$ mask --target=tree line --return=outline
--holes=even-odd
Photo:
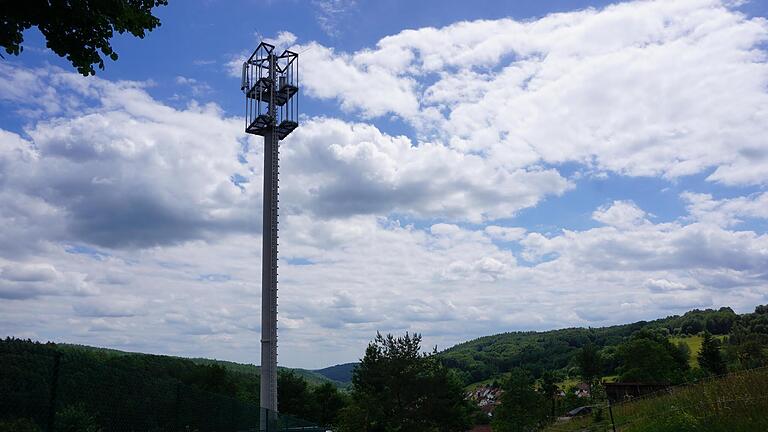
[[[522,342],[515,351],[511,344],[498,344],[506,335],[483,338],[444,352],[423,352],[420,334],[375,335],[354,371],[350,389],[340,390],[330,383],[310,384],[305,378],[290,371],[281,371],[278,378],[279,412],[341,431],[388,432],[463,432],[474,424],[492,421],[466,398],[467,370],[456,366],[456,352],[463,353],[470,347],[482,356],[510,354],[515,360],[506,371],[495,374],[488,384],[504,391],[492,419],[495,431],[532,431],[566,411],[604,397],[599,382],[609,375],[623,381],[672,384],[686,382],[739,369],[766,365],[765,347],[768,342],[768,307],[760,306],[752,314],[736,315],[728,307],[715,311],[692,311],[682,316],[603,329],[572,329],[543,333],[513,333],[507,341]],[[23,419],[31,431],[47,430],[47,411],[54,359],[59,356],[58,407],[55,420],[60,426],[78,425],[75,429],[89,432],[116,428],[116,422],[130,421],[135,430],[179,430],[180,426],[194,424],[198,430],[239,430],[258,421],[259,375],[214,364],[199,364],[182,358],[91,350],[8,338],[0,342],[0,394],[6,395],[0,402],[0,430],[26,430],[17,423]],[[701,327],[701,348],[693,353],[686,343],[673,343],[672,337],[685,334]],[[590,385],[589,399],[579,398],[567,383],[575,379]],[[544,360],[541,353],[551,352],[552,358]],[[528,346],[539,343],[535,354]]]
[[[465,385],[493,379],[520,367],[529,371],[538,380],[547,371],[554,371],[567,377],[577,377],[579,369],[576,360],[577,353],[588,345],[593,345],[601,354],[603,361],[599,372],[603,375],[615,375],[623,373],[618,370],[622,357],[627,358],[630,354],[619,352],[618,348],[640,330],[658,334],[658,339],[689,336],[705,332],[718,336],[731,335],[724,344],[726,360],[732,363],[738,359],[742,363],[759,364],[762,360],[756,347],[766,344],[765,337],[768,333],[768,324],[761,306],[754,313],[740,315],[726,307],[715,310],[693,310],[681,316],[673,316],[661,319],[600,328],[572,328],[541,332],[513,332],[483,337],[452,347],[438,354],[445,365],[457,371]],[[624,349],[647,348],[660,352],[667,349],[666,343],[651,340],[651,335]]]

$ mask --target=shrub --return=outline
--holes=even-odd
[[[40,428],[31,420],[22,418],[20,419],[10,420],[4,421],[0,421],[0,432],[40,432]]]
[[[97,432],[100,430],[96,419],[81,405],[70,405],[60,410],[56,416],[56,432]]]

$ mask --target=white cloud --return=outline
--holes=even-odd
[[[238,53],[229,55],[229,59],[224,64],[224,68],[228,75],[232,77],[241,78],[243,64],[253,52],[253,48],[243,50]],[[293,33],[286,31],[279,31],[276,36],[263,38],[263,42],[274,45],[278,54],[285,49],[295,49],[295,44],[298,38]],[[260,41],[261,35],[257,34],[253,45],[256,46]]]
[[[239,120],[224,118],[216,106],[191,104],[186,109],[176,110],[151,98],[141,86],[127,82],[113,83],[95,78],[84,83],[73,79],[70,73],[47,69],[49,79],[58,84],[53,92],[71,97],[73,93],[85,96],[78,106],[86,105],[88,98],[96,105],[29,124],[25,131],[29,141],[6,131],[0,135],[0,160],[3,167],[2,192],[9,201],[0,212],[0,217],[10,218],[20,216],[33,223],[16,229],[39,231],[42,237],[72,239],[109,247],[143,247],[183,241],[204,236],[212,232],[253,230],[254,200],[260,196],[259,188],[241,188],[231,179],[236,175],[243,182],[260,175],[260,164],[240,163],[238,158],[258,157],[249,147],[252,138],[244,138]],[[0,239],[14,239],[14,230],[0,230]],[[30,246],[40,239],[28,238]],[[57,224],[50,224],[51,217],[57,218]],[[42,78],[43,71],[37,70],[35,74]],[[35,228],[35,223],[46,229]]]
[[[716,0],[626,2],[600,9],[554,14],[529,22],[509,19],[460,22],[446,27],[409,30],[381,39],[375,48],[345,54],[313,43],[304,56],[303,83],[312,97],[338,99],[344,109],[357,110],[367,116],[398,115],[427,136],[437,137],[464,151],[480,152],[511,167],[542,163],[578,162],[629,176],[660,176],[675,178],[716,168],[708,179],[728,184],[764,184],[768,174],[768,89],[768,64],[762,43],[768,40],[768,22],[762,18],[748,18]]]
[[[491,225],[489,225],[484,228],[485,233],[493,239],[510,242],[513,241],[517,241],[523,238],[526,233],[526,229],[519,227],[506,227]]]
[[[339,24],[341,18],[356,6],[356,0],[312,0],[311,4],[316,8],[316,20],[321,29],[328,35],[333,37],[340,35]]]
[[[188,87],[191,91],[192,95],[198,97],[211,92],[212,88],[206,83],[193,78],[186,77],[182,76],[177,76],[175,80],[176,83],[182,86]]]
[[[284,148],[286,180],[284,192],[288,203],[322,217],[336,217],[354,214],[386,214],[393,212],[429,218],[480,221],[512,216],[520,209],[533,206],[547,195],[559,195],[573,186],[554,169],[529,168],[510,169],[489,159],[461,152],[436,143],[422,142],[417,145],[404,136],[395,137],[384,134],[373,126],[360,123],[351,124],[334,119],[320,118],[307,121],[285,143]]]
[[[730,183],[764,183],[766,119],[764,20],[746,18],[711,0],[627,3],[602,9],[559,14],[524,22],[509,20],[462,22],[447,27],[410,30],[382,39],[375,48],[344,54],[311,42],[302,57],[308,95],[338,99],[345,110],[370,118],[394,114],[411,121],[422,132],[414,137],[394,136],[369,123],[309,117],[281,146],[281,363],[313,368],[355,359],[375,331],[422,331],[426,344],[444,346],[494,332],[612,323],[652,318],[696,307],[731,305],[740,311],[766,301],[767,235],[733,228],[742,220],[765,217],[765,194],[723,199],[687,193],[688,216],[660,224],[631,200],[611,201],[590,214],[600,227],[543,234],[531,226],[511,226],[517,213],[574,189],[579,176],[566,179],[552,164],[575,162],[588,172],[674,178],[715,168],[710,179]],[[0,133],[0,326],[10,334],[154,352],[254,361],[258,360],[261,161],[259,141],[243,137],[242,124],[211,103],[174,108],[150,97],[151,84],[78,77],[54,68],[41,71],[0,65],[0,98],[25,119],[23,131]],[[279,33],[278,43],[295,44],[294,35]],[[178,84],[196,84],[181,76]]]
[[[392,111],[403,117],[417,116],[420,104],[415,89],[417,83],[415,79],[394,74],[387,67],[377,64],[358,64],[356,58],[348,54],[314,43],[299,48],[304,53],[300,56],[303,67],[301,83],[309,96],[317,98],[339,98],[342,109],[349,111],[359,110],[367,117],[380,116]]]
[[[529,234],[521,243],[526,247],[526,257],[532,260],[540,259],[550,254],[556,254],[558,259],[576,266],[588,267],[602,272],[635,270],[658,271],[675,269],[692,271],[731,270],[739,272],[758,281],[765,276],[764,269],[768,264],[768,235],[747,231],[728,231],[712,225],[697,223],[685,225],[674,223],[648,224],[633,226],[622,226],[622,230],[614,226],[595,228],[584,231],[564,230],[562,234],[548,238],[536,233]]]
[[[682,199],[688,203],[687,209],[692,218],[699,221],[711,223],[726,227],[735,225],[740,223],[747,219],[768,219],[768,193],[760,193],[749,196],[745,196],[727,199],[717,200],[708,194],[686,192],[681,195]]]
[[[99,289],[88,282],[84,273],[70,271],[62,272],[49,263],[24,263],[0,260],[0,299],[11,300],[20,300],[49,295],[58,296],[64,295],[77,296],[98,295]]]
[[[264,41],[265,42],[275,46],[277,51],[281,51],[285,49],[290,49],[296,43],[297,39],[296,35],[288,31],[281,31],[273,38],[265,38]]]
[[[682,283],[665,279],[648,279],[645,284],[648,289],[653,292],[662,292],[683,290],[688,289],[688,286]]]
[[[596,220],[605,224],[619,228],[629,228],[647,223],[646,213],[638,207],[633,202],[623,201],[614,201],[611,205],[599,207],[591,216]]]

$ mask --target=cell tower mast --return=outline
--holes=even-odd
[[[261,42],[251,56],[243,63],[241,88],[246,98],[245,133],[264,136],[263,231],[262,258],[261,380],[260,397],[261,412],[260,429],[264,431],[271,430],[272,419],[276,420],[277,408],[277,296],[278,256],[278,218],[279,142],[298,127],[298,54],[288,50],[277,56],[274,45]]]

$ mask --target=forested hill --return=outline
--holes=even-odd
[[[447,366],[458,370],[465,383],[470,384],[499,377],[515,367],[524,367],[537,377],[545,371],[562,371],[567,377],[577,369],[575,354],[589,342],[602,351],[604,375],[615,374],[618,360],[615,355],[615,348],[628,339],[630,335],[642,329],[649,329],[666,333],[671,337],[676,336],[694,335],[706,330],[715,335],[728,335],[738,326],[764,326],[768,334],[768,314],[759,313],[738,315],[731,308],[725,307],[718,310],[693,310],[681,316],[671,316],[667,318],[599,328],[570,328],[541,332],[512,332],[483,337],[456,345],[440,353],[440,357]],[[763,312],[766,307],[760,306],[757,311]]]
[[[178,358],[203,366],[218,366],[223,368],[230,372],[241,375],[260,375],[260,367],[253,364],[246,364],[214,359],[200,358]],[[314,371],[300,368],[290,368],[278,367],[279,370],[294,372],[292,373],[303,378],[311,385],[317,385],[328,382],[340,388],[346,387],[346,383],[341,380],[335,380],[318,371]],[[83,345],[67,344],[61,343],[57,344],[61,349],[68,350],[80,350],[93,352],[103,357],[114,356],[139,355],[148,355],[148,354],[128,352],[112,349],[95,347]],[[157,356],[162,357],[175,358],[171,356]]]
[[[670,337],[683,337],[687,335],[695,335],[705,330],[715,335],[723,335],[764,333],[768,340],[768,306],[759,306],[755,313],[737,315],[731,308],[725,307],[718,310],[693,310],[681,316],[671,316],[667,318],[599,328],[571,328],[540,332],[511,332],[482,337],[456,345],[437,354],[446,366],[457,370],[465,384],[470,384],[498,378],[515,367],[523,367],[539,378],[544,371],[559,371],[561,376],[576,376],[578,370],[576,355],[586,344],[591,343],[599,349],[602,357],[602,376],[614,375],[619,364],[616,348],[628,339],[634,333],[642,329],[650,329],[663,332]],[[355,363],[346,363],[318,370],[286,369],[303,378],[313,386],[329,382],[340,388],[349,387]],[[259,375],[259,366],[201,358],[177,359],[203,366],[219,366],[238,376]],[[90,351],[103,358],[137,355],[141,354],[87,346],[58,344],[61,349]],[[152,356],[156,358],[165,357],[170,361],[177,358],[161,356]]]
[[[350,363],[340,364],[317,370],[313,371],[327,378],[338,382],[347,383],[351,383],[352,377],[353,372],[358,363]]]

